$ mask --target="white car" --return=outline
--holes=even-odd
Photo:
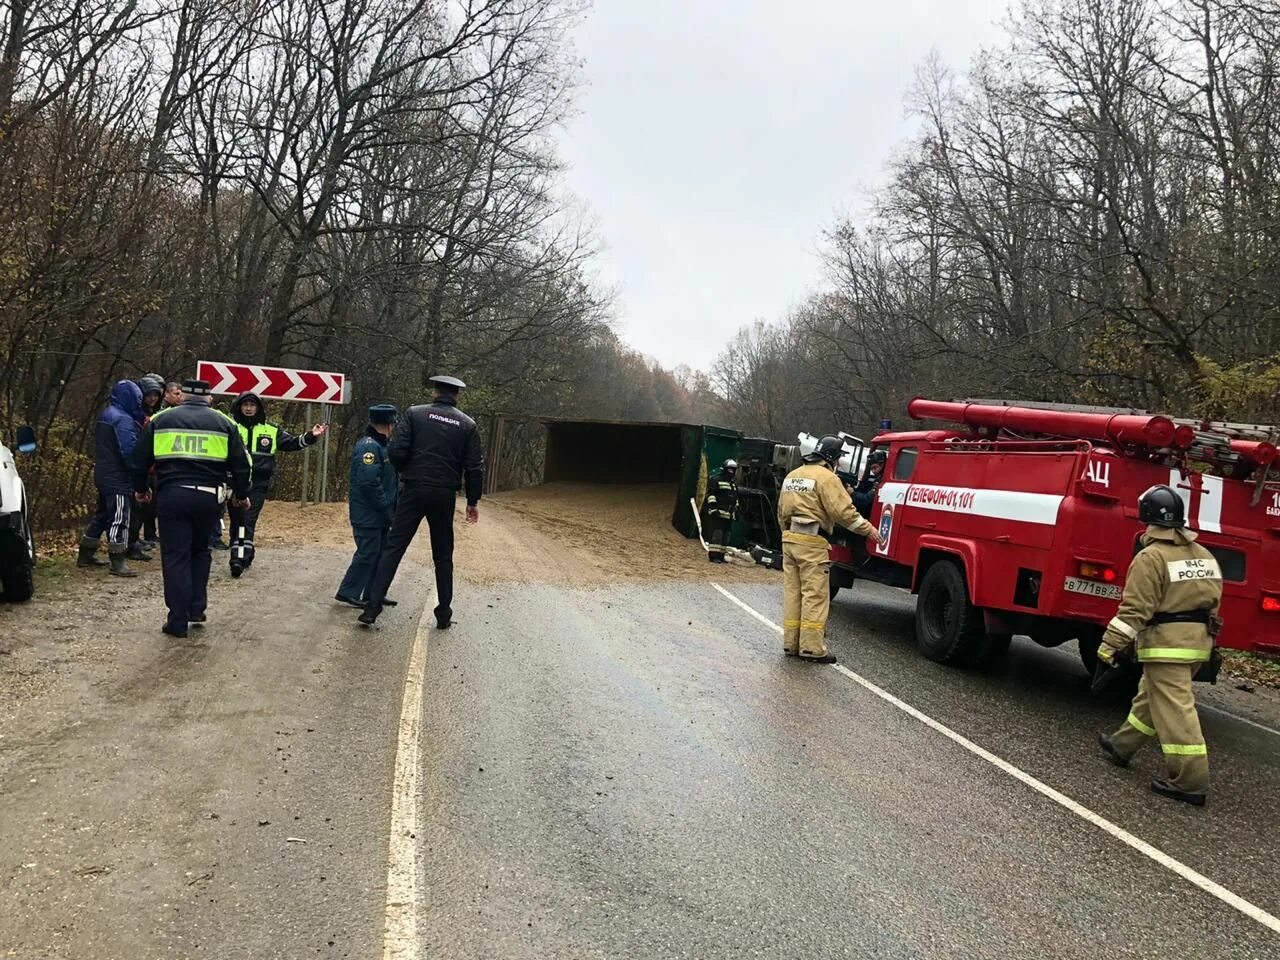
[[[35,542],[29,519],[28,505],[25,488],[19,473],[13,452],[0,440],[0,600],[19,602],[30,599],[34,591]],[[34,432],[29,426],[18,430],[15,447],[20,454],[33,454],[37,446]]]

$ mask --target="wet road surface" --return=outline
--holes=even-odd
[[[527,583],[460,587],[454,629],[427,631],[418,818],[418,956],[425,958],[1280,957],[1280,938],[828,668],[783,659],[776,634],[704,583],[633,584],[595,589]],[[352,627],[353,614],[315,600],[331,594],[345,557],[316,549],[298,553],[305,575],[219,583],[207,633],[182,646],[148,632],[103,676],[74,677],[5,724],[0,752],[0,956],[44,958],[267,957],[380,957],[391,785],[404,674],[430,578],[411,568],[395,590],[405,601],[372,634]],[[830,645],[852,670],[1271,913],[1280,912],[1280,826],[1274,813],[1280,770],[1280,737],[1212,713],[1204,718],[1215,780],[1212,806],[1200,812],[1153,797],[1146,788],[1156,757],[1148,753],[1127,773],[1099,758],[1092,735],[1119,723],[1125,706],[1095,704],[1072,649],[1044,651],[1022,640],[992,672],[955,671],[920,659],[911,644],[911,598],[861,583],[834,603]],[[781,592],[775,584],[727,585],[762,614],[776,618]],[[1233,711],[1253,710],[1245,695],[1216,689],[1205,698]],[[1251,716],[1274,727],[1277,713],[1267,701]]]

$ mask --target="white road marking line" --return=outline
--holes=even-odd
[[[712,582],[712,586],[722,595],[759,621],[781,635],[783,632],[782,628],[757,611],[749,605],[718,584]]]
[[[1230,711],[1209,704],[1199,703],[1197,709],[1206,710],[1248,725],[1273,735],[1280,736],[1280,731],[1274,728],[1248,718],[1234,712]]]
[[[419,772],[419,741],[428,634],[428,607],[417,628],[406,674],[398,731],[393,783],[383,947],[383,960],[417,960],[419,949],[416,924],[418,886],[416,845]]]
[[[1112,822],[1082,805],[1005,760],[992,753],[841,664],[834,664],[834,669],[885,701],[1036,791],[1253,920],[1275,932],[1280,934],[1280,919],[1241,897]],[[720,593],[780,634],[781,628],[718,584],[712,584]]]

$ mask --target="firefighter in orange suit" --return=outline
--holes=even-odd
[[[824,637],[830,602],[828,541],[820,534],[831,533],[836,524],[879,544],[883,540],[874,526],[857,512],[847,489],[835,473],[835,466],[842,454],[844,443],[839,437],[828,436],[822,438],[802,466],[788,474],[782,485],[778,513],[783,542],[784,598],[784,653],[817,663],[834,663],[837,659],[827,651]]]
[[[1196,542],[1197,534],[1185,528],[1185,505],[1176,491],[1162,484],[1148,489],[1139,500],[1139,519],[1149,525],[1129,569],[1118,613],[1109,623],[1098,652],[1100,680],[1133,647],[1144,674],[1126,721],[1110,736],[1100,735],[1099,743],[1113,763],[1124,767],[1143,745],[1158,739],[1167,776],[1152,781],[1153,792],[1201,807],[1206,801],[1209,783],[1208,755],[1195,705],[1192,678],[1213,657],[1222,589],[1222,573],[1214,554]]]

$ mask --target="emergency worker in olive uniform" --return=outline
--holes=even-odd
[[[840,437],[828,436],[822,438],[802,466],[788,474],[782,485],[778,513],[783,542],[784,599],[784,653],[817,663],[835,663],[825,644],[825,629],[830,603],[829,580],[829,545],[822,533],[830,534],[837,525],[877,543],[882,542],[879,531],[854,508],[848,490],[835,473],[835,466],[843,452],[844,442]]]
[[[708,478],[706,494],[703,505],[703,525],[708,548],[708,561],[719,563],[725,563],[724,546],[728,545],[737,502],[736,474],[737,462],[728,458],[719,470],[713,471]]]
[[[458,490],[465,487],[467,524],[479,522],[478,504],[483,490],[483,452],[476,423],[457,407],[459,392],[466,384],[448,375],[429,378],[435,392],[432,404],[412,406],[399,421],[388,444],[388,454],[402,481],[392,526],[359,623],[373,626],[385,603],[386,594],[404,555],[424,518],[428,523],[437,595],[434,613],[439,630],[449,628],[452,618],[454,518]]]
[[[363,608],[373,576],[384,548],[393,518],[397,499],[398,477],[386,450],[398,415],[396,407],[390,404],[377,404],[369,408],[369,426],[365,435],[355,443],[350,462],[349,514],[356,550],[335,598],[339,602]],[[383,605],[396,605],[390,599],[384,597]]]
[[[278,426],[267,421],[265,404],[256,393],[247,392],[236,397],[231,406],[231,417],[237,425],[243,444],[251,452],[253,463],[253,486],[249,496],[249,506],[244,508],[230,507],[231,534],[230,573],[237,578],[252,565],[255,556],[254,539],[257,522],[268,496],[277,453],[299,451],[316,442],[326,431],[325,425],[314,425],[309,432],[296,436]]]
[[[1098,652],[1100,674],[1115,667],[1133,646],[1144,673],[1127,719],[1115,733],[1098,737],[1111,761],[1124,767],[1141,747],[1157,738],[1162,752],[1166,776],[1152,781],[1153,792],[1199,806],[1205,803],[1209,785],[1207,749],[1199,723],[1192,683],[1195,673],[1213,657],[1214,641],[1220,622],[1217,616],[1222,594],[1222,573],[1214,556],[1196,541],[1198,535],[1185,528],[1185,506],[1178,494],[1168,486],[1158,485],[1147,490],[1139,500],[1139,519],[1148,524],[1142,543],[1129,568],[1119,610],[1109,624]]]
[[[223,484],[230,478],[232,503],[245,509],[251,485],[252,464],[234,422],[208,406],[209,383],[196,380],[184,382],[184,402],[153,415],[138,441],[132,461],[132,480],[136,499],[143,503],[153,495],[149,488],[151,468],[155,468],[154,482],[158,521],[163,532],[161,551],[165,600],[169,615],[161,631],[173,637],[187,637],[189,623],[206,622],[207,586],[211,563],[210,534],[220,515]]]

